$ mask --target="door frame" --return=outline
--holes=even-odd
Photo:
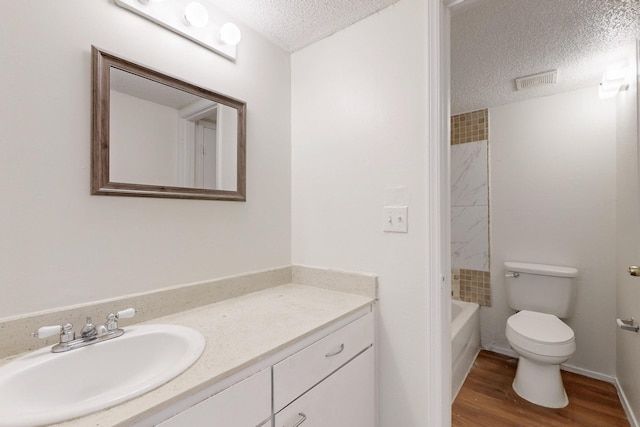
[[[428,407],[429,426],[448,426],[451,422],[451,350],[450,327],[451,264],[450,255],[450,125],[450,9],[465,0],[427,0],[428,8],[428,84],[427,88],[428,116],[427,122],[429,143],[428,156],[429,174],[428,172],[429,228],[428,275],[430,285],[428,291],[429,320]]]

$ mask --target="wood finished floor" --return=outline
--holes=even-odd
[[[629,426],[628,422],[614,386],[609,383],[568,372],[562,371],[563,380],[570,404],[565,408],[559,409],[544,408],[533,404],[519,397],[511,388],[517,365],[517,359],[482,350],[452,406],[452,427],[488,426],[493,427],[564,427],[569,426],[592,427],[604,427]]]

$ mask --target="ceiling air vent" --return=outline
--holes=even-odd
[[[557,69],[533,75],[517,78],[515,79],[516,85],[516,89],[520,90],[546,85],[553,84],[557,82],[557,78],[558,74]]]

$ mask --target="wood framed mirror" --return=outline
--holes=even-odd
[[[244,102],[181,80],[109,53],[92,46],[93,107],[92,130],[91,194],[100,195],[246,201],[246,106]]]

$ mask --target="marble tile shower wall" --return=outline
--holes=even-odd
[[[488,110],[481,110],[451,117],[451,142],[451,227],[452,296],[456,299],[477,303],[487,306],[491,306],[491,296],[489,266],[489,226],[488,159]]]

